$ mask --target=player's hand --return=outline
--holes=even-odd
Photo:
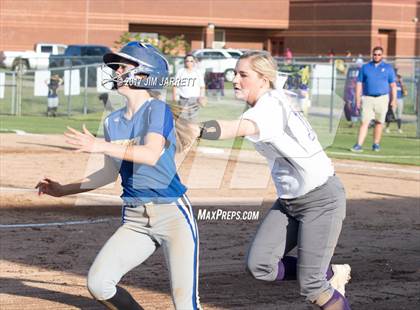
[[[57,182],[50,179],[46,177],[45,177],[34,187],[39,190],[38,191],[38,196],[45,194],[56,197],[60,197],[64,195],[64,193],[62,189],[62,185]]]
[[[356,101],[356,105],[357,109],[361,109],[361,101]]]
[[[76,152],[100,153],[104,152],[104,146],[105,142],[101,139],[96,138],[93,134],[89,132],[84,123],[82,128],[83,132],[77,130],[67,126],[68,131],[63,134],[67,137],[66,142],[76,147]]]
[[[199,97],[198,100],[198,104],[199,102],[200,106],[205,107],[207,104],[207,98],[205,97]]]
[[[189,128],[192,134],[192,135],[195,139],[199,138],[201,130],[200,124],[195,123],[191,122],[188,125]]]
[[[391,106],[394,110],[395,109],[397,108],[397,104],[396,100],[392,100],[391,102]]]

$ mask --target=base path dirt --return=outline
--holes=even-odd
[[[0,308],[5,310],[70,309],[104,309],[90,297],[86,287],[86,276],[90,265],[104,243],[120,225],[119,181],[114,185],[87,194],[61,198],[37,196],[33,186],[45,175],[64,183],[80,178],[102,165],[102,157],[73,153],[61,135],[28,135],[0,134],[0,192],[1,196],[0,219],[1,242],[0,247]],[[332,263],[349,263],[352,267],[352,279],[345,289],[353,310],[373,310],[416,309],[420,303],[420,167],[379,164],[356,161],[334,160],[336,171],[346,188],[348,200],[347,215]],[[313,308],[300,297],[296,281],[290,281],[275,285],[259,282],[245,272],[245,255],[256,229],[276,198],[276,194],[266,164],[254,151],[233,152],[199,148],[178,159],[180,177],[190,188],[188,193],[194,205],[196,214],[205,211],[248,211],[259,216],[257,220],[199,220],[200,242],[200,297],[204,309],[295,309],[300,310]],[[169,287],[169,282],[162,251],[158,250],[152,257],[124,277],[121,284],[128,289],[145,309],[173,309]]]

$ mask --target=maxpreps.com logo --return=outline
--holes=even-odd
[[[228,210],[228,211],[220,209],[212,210],[202,209],[198,210],[197,220],[211,221],[224,220],[235,220],[239,221],[246,220],[259,220],[259,211],[244,211]]]

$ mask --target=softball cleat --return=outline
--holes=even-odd
[[[351,278],[351,269],[350,265],[346,264],[332,264],[331,266],[334,274],[332,278],[331,277],[330,282],[333,288],[339,292],[344,298],[345,295],[345,286],[349,281]]]

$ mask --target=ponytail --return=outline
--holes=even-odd
[[[189,120],[179,116],[183,110],[179,105],[173,104],[169,104],[171,110],[173,114],[175,122],[176,148],[176,152],[181,153],[191,148],[191,147],[197,139],[198,127],[195,123]],[[195,132],[194,128],[197,128],[197,132]]]
[[[169,106],[174,118],[175,124],[176,148],[176,153],[181,153],[189,149],[194,143],[197,139],[197,133],[193,128],[198,128],[197,124],[196,124],[190,120],[180,117],[181,113],[186,109],[176,104],[171,104],[167,103]],[[162,100],[162,93],[157,90],[148,90],[149,95],[155,99]]]

